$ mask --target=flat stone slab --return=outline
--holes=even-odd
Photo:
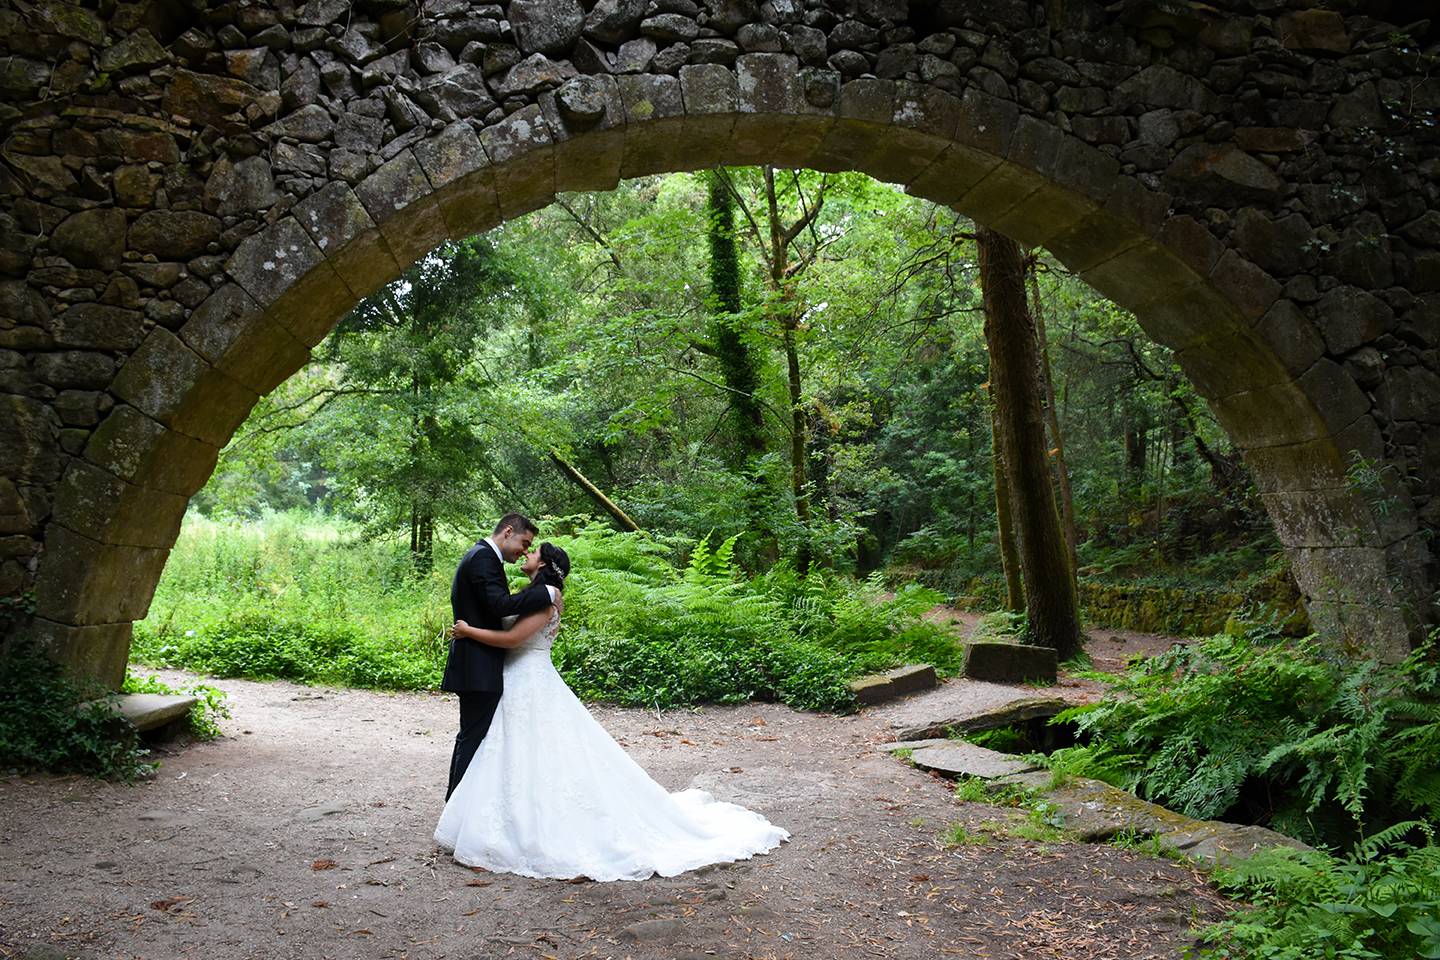
[[[1077,690],[1069,697],[1061,691],[1039,695],[1031,688],[990,683],[963,678],[954,678],[935,689],[918,694],[900,703],[885,705],[870,713],[888,723],[895,740],[902,741],[944,736],[950,732],[977,732],[1037,718],[1049,717],[1085,701],[1084,694]]]
[[[1096,780],[1077,778],[1049,792],[1049,799],[1065,817],[1065,830],[1088,842],[1104,841],[1126,832],[1140,838],[1154,838],[1162,850],[1179,853],[1196,862],[1210,866],[1251,855],[1259,850],[1282,846],[1299,850],[1310,849],[1298,841],[1263,827],[1197,820],[1140,799],[1125,791]]]
[[[1002,776],[991,780],[986,789],[993,791],[999,791],[1009,787],[1017,787],[1023,790],[1032,791],[1043,791],[1049,789],[1053,776],[1050,770],[1043,768],[1037,768],[1029,771]]]
[[[1158,837],[1161,847],[1179,852],[1191,860],[1211,865],[1220,865],[1236,859],[1242,859],[1262,850],[1281,846],[1299,850],[1311,849],[1300,841],[1260,826],[1231,824],[1219,821],[1197,821],[1198,826],[1189,831],[1178,831]]]
[[[926,738],[928,739],[899,741],[879,745],[875,748],[882,752],[894,753],[903,750],[908,750],[912,751],[924,748],[945,744],[951,742],[948,738]]]
[[[965,643],[964,675],[968,678],[1000,683],[1055,682],[1058,670],[1056,651],[1051,648],[1017,643],[982,641]]]
[[[1080,839],[1089,842],[1102,842],[1124,833],[1147,837],[1187,828],[1199,822],[1153,803],[1140,799],[1125,791],[1100,781],[1087,778],[1074,778],[1049,793],[1049,798],[1065,815],[1065,828]]]
[[[951,776],[969,776],[987,779],[1019,774],[1037,769],[1036,765],[1017,757],[961,741],[950,741],[945,743],[924,747],[914,751],[909,758],[916,766]]]
[[[851,681],[849,685],[861,704],[875,704],[919,691],[935,688],[939,681],[933,666],[926,664],[903,665],[883,673],[864,676]]]
[[[151,730],[187,716],[198,701],[196,697],[184,695],[138,694],[122,694],[108,700],[115,712],[129,721],[141,732]]]
[[[1042,793],[1063,817],[1065,831],[1083,842],[1104,842],[1126,833],[1138,839],[1153,839],[1161,851],[1181,855],[1200,866],[1213,867],[1271,848],[1311,849],[1300,841],[1260,826],[1198,820],[1144,800],[1101,781],[1077,777],[1051,789],[1052,772],[1013,756],[959,741],[928,739],[882,745],[881,750],[914,749],[909,758],[918,768],[988,779],[987,791],[997,792],[1011,786]]]

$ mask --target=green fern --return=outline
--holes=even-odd
[[[1110,695],[1100,704],[1063,713],[1056,721],[1074,723],[1085,746],[1055,762],[1077,770],[1086,767],[1155,801],[1202,819],[1225,817],[1248,795],[1268,796],[1272,803],[1260,818],[1311,843],[1341,843],[1401,819],[1440,820],[1440,777],[1433,758],[1440,754],[1440,714],[1435,669],[1427,647],[1397,666],[1342,659],[1310,642],[1276,643],[1262,630],[1254,634],[1222,635],[1138,663],[1116,679]]]
[[[1417,820],[1395,825],[1362,841],[1351,856],[1343,859],[1321,852],[1276,848],[1218,869],[1213,878],[1223,892],[1255,906],[1200,932],[1201,945],[1189,955],[1237,960],[1311,960],[1315,958],[1440,958],[1440,852],[1427,825]],[[1424,836],[1423,846],[1412,846],[1405,838],[1419,832]]]

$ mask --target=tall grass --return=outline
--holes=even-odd
[[[132,657],[145,664],[184,666],[216,675],[287,679],[395,689],[419,689],[437,685],[450,625],[449,583],[439,564],[430,576],[417,576],[403,542],[364,539],[355,528],[281,513],[256,522],[218,522],[199,517],[188,517],[145,620],[137,624]],[[458,560],[459,545],[446,545]]]
[[[962,652],[949,634],[920,618],[941,596],[913,585],[887,596],[878,582],[858,582],[821,571],[804,578],[783,564],[754,579],[744,579],[733,562],[734,539],[718,545],[621,533],[583,521],[554,521],[546,526],[568,532],[549,537],[570,552],[574,569],[567,586],[565,622],[553,657],[581,697],[650,707],[774,698],[803,708],[845,710],[855,705],[845,681],[859,674],[909,661],[931,662],[944,674],[959,671]],[[392,689],[422,689],[437,686],[448,646],[450,576],[469,543],[438,542],[434,572],[416,574],[404,541],[363,539],[358,530],[305,516],[277,515],[251,524],[188,518],[146,620],[137,625],[134,657],[145,664],[183,666],[219,676],[280,678]]]

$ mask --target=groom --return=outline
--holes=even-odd
[[[479,541],[467,552],[458,567],[452,585],[451,600],[454,619],[487,629],[502,629],[502,617],[532,613],[551,604],[551,595],[543,584],[535,584],[511,596],[503,564],[517,560],[528,551],[538,531],[533,521],[518,513],[509,513],[500,519],[491,536]],[[506,650],[465,639],[452,639],[440,689],[458,694],[460,710],[460,728],[456,738],[446,794],[447,800],[462,778],[493,720],[503,689],[503,672]]]

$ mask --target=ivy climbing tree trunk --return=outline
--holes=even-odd
[[[795,333],[797,323],[793,316],[781,317],[784,325],[782,338],[787,364],[787,382],[791,411],[790,452],[792,489],[797,519],[802,531],[802,538],[797,549],[796,562],[797,569],[802,575],[807,572],[811,561],[811,552],[808,535],[811,520],[809,495],[806,472],[806,420],[803,407],[802,387]]]
[[[799,306],[795,301],[790,282],[789,246],[803,225],[797,222],[794,229],[787,229],[780,220],[773,168],[767,165],[763,168],[768,210],[770,253],[769,263],[771,287],[777,295],[776,310],[786,362],[788,395],[790,407],[790,455],[793,500],[802,538],[797,549],[796,566],[802,575],[808,571],[811,555],[808,533],[810,526],[810,506],[806,475],[806,421],[796,335],[799,324]],[[806,219],[813,219],[823,201],[823,192],[814,211]]]
[[[737,465],[743,467],[766,451],[762,407],[756,394],[759,384],[758,364],[743,336],[742,293],[739,253],[734,230],[734,200],[721,174],[717,172],[708,176],[709,228],[709,273],[712,301],[712,340],[724,382],[731,392],[730,404],[739,457]]]
[[[824,205],[829,175],[822,175],[812,197],[806,197],[798,172],[790,171],[801,214],[789,225],[782,222],[774,168],[766,165],[762,170],[768,229],[763,237],[756,218],[728,179],[726,185],[742,207],[754,241],[766,263],[765,277],[770,290],[770,314],[785,354],[790,414],[789,418],[791,483],[795,511],[801,534],[796,553],[796,567],[804,575],[813,559],[810,541],[811,493],[807,478],[807,417],[805,412],[798,341],[806,308],[796,290],[797,279],[814,261],[823,243],[812,229]],[[792,256],[798,239],[807,229],[811,230],[811,245]]]
[[[1045,448],[1045,421],[1041,403],[1039,349],[1034,321],[1027,304],[1024,253],[1016,242],[997,232],[983,227],[976,233],[985,316],[985,334],[990,356],[992,389],[1006,467],[1006,478],[1016,530],[1030,641],[1056,650],[1058,659],[1069,659],[1081,651],[1081,637],[1075,582],[1058,514]]]
[[[711,339],[723,381],[730,393],[729,408],[735,442],[735,466],[747,475],[744,509],[755,537],[755,550],[760,561],[767,567],[778,558],[778,549],[770,515],[771,497],[762,462],[767,447],[762,405],[757,394],[760,384],[760,365],[744,336],[741,269],[734,222],[734,197],[722,168],[707,175],[709,270],[711,290]]]
[[[410,548],[412,562],[417,572],[424,576],[433,569],[433,543],[434,509],[426,474],[426,455],[433,446],[432,440],[437,429],[433,418],[422,412],[426,409],[429,396],[428,384],[424,382],[422,371],[429,372],[424,365],[417,365],[413,371],[411,381],[416,413],[411,419],[412,431],[410,448],[413,485],[411,489]]]

